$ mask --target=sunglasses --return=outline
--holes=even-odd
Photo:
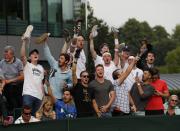
[[[83,75],[85,76],[81,76],[84,78],[89,78],[89,75]]]
[[[178,102],[178,100],[175,100],[171,99],[171,101],[176,102]]]
[[[30,113],[27,113],[23,112],[23,114],[27,115],[31,115],[31,111]]]

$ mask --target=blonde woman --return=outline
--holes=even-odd
[[[53,104],[51,98],[52,97],[46,96],[45,96],[43,100],[42,104],[40,108],[36,113],[36,118],[40,120],[40,121],[55,120],[56,118],[56,114],[54,110],[53,112]]]

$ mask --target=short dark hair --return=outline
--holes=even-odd
[[[24,109],[28,110],[32,110],[32,108],[28,105],[23,105],[23,111]]]
[[[118,79],[119,72],[117,72],[121,70],[119,69],[115,69],[117,70],[113,71],[112,76],[114,80]]]
[[[130,52],[130,48],[127,46],[126,46],[122,48],[122,51],[126,52]]]
[[[104,43],[100,45],[100,50],[105,46],[107,46],[109,48],[108,44],[106,43]]]
[[[30,51],[29,55],[30,57],[32,53],[33,54],[35,51],[38,55],[39,53],[40,52],[36,49],[34,49]]]
[[[148,71],[151,75],[152,76],[153,76],[153,72],[152,68],[144,68],[143,71]]]
[[[70,61],[70,57],[69,54],[65,53],[61,53],[60,56],[64,56],[65,57],[65,61],[69,61],[68,62]]]
[[[68,88],[63,88],[63,92],[62,90],[63,93],[67,91],[70,92],[70,95],[74,94],[72,93],[72,89]]]
[[[82,74],[86,72],[87,73],[89,74],[88,71],[85,70],[81,72],[80,75],[81,77],[82,75]]]
[[[157,75],[159,75],[159,70],[157,68],[153,68],[151,69],[152,73],[152,76]]]
[[[148,51],[147,53],[147,57],[149,53],[154,55],[155,58],[155,52],[153,51]]]
[[[95,69],[99,68],[97,67],[102,67],[104,70],[104,66],[101,64],[99,64],[95,66]]]

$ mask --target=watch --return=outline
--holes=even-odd
[[[136,84],[139,86],[142,84],[138,83]]]

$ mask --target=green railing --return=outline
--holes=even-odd
[[[8,127],[0,127],[0,131],[180,131],[180,116],[169,117],[167,116],[162,116],[142,117],[134,117],[130,116],[132,117],[124,117],[108,118],[104,119],[90,118],[85,118],[70,120],[62,120],[43,122],[36,123],[17,125],[12,125]]]

